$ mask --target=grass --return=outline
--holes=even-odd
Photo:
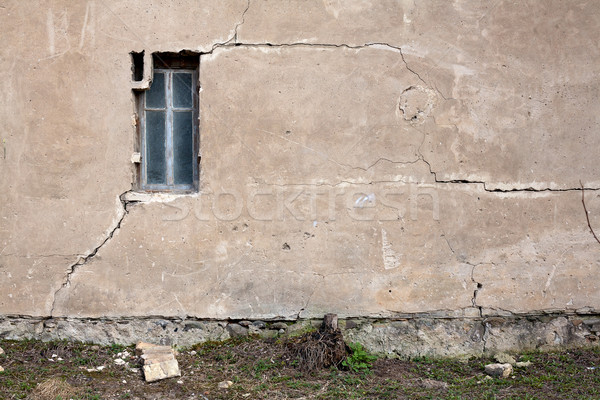
[[[599,348],[568,350],[547,353],[531,352],[513,355],[520,361],[532,361],[531,367],[517,368],[509,379],[488,379],[483,372],[485,363],[494,362],[488,358],[466,360],[421,358],[409,361],[386,359],[373,360],[371,368],[360,368],[356,371],[331,368],[309,373],[301,373],[297,367],[297,361],[290,356],[285,342],[244,338],[222,342],[209,342],[181,350],[177,356],[182,376],[150,384],[145,383],[133,348],[115,345],[105,346],[68,342],[0,341],[0,345],[7,354],[0,356],[0,365],[6,370],[0,374],[0,399],[72,399],[76,400],[115,399],[207,398],[211,399],[282,399],[303,398],[328,399],[600,399],[600,352]],[[133,355],[127,359],[128,365],[115,365],[114,359],[125,350]],[[227,389],[219,389],[218,384],[223,381],[232,381],[233,385]],[[99,366],[105,366],[101,371],[88,372]]]

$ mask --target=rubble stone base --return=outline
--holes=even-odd
[[[365,318],[339,319],[339,326],[348,342],[359,342],[372,352],[391,357],[411,358],[420,356],[443,357],[476,356],[508,351],[513,352],[536,349],[547,350],[571,347],[599,346],[600,315],[561,315],[530,315],[471,318],[438,318],[423,316],[393,320],[387,319],[379,320]],[[64,339],[105,345],[116,343],[128,345],[143,341],[168,345],[186,346],[210,340],[225,340],[231,337],[233,332],[269,337],[297,335],[322,324],[320,320],[274,321],[210,321],[191,319],[147,318],[100,319],[0,317],[0,338],[10,340],[33,339],[47,341]],[[245,326],[249,328],[236,329]]]

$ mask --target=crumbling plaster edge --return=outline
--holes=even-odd
[[[377,321],[381,320],[394,321],[427,319],[432,320],[480,320],[490,318],[529,319],[530,318],[555,318],[559,317],[572,318],[600,318],[600,309],[593,307],[582,307],[575,309],[547,309],[524,311],[510,310],[497,307],[474,306],[454,309],[444,309],[416,312],[406,312],[390,310],[378,312],[359,312],[347,313],[341,312],[337,313],[340,319],[349,320],[363,319]],[[314,311],[305,312],[303,308],[299,311],[285,315],[237,315],[218,317],[206,317],[199,315],[186,313],[182,314],[127,314],[85,315],[19,314],[0,314],[0,321],[21,319],[46,321],[47,320],[98,321],[111,321],[150,320],[158,319],[173,321],[182,321],[189,320],[209,322],[224,322],[231,323],[246,320],[258,320],[270,322],[293,322],[318,319],[326,313]]]

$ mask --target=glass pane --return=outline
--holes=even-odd
[[[165,77],[164,73],[156,72],[155,71],[153,81],[150,88],[146,93],[146,108],[165,108]]]
[[[146,111],[146,155],[145,159],[146,167],[146,180],[148,184],[166,184],[166,179],[165,140],[165,111]]]
[[[174,165],[174,184],[193,184],[193,158],[194,154],[193,137],[193,128],[192,126],[193,114],[191,110],[186,112],[173,112],[173,143]]]
[[[173,106],[177,108],[192,108],[193,104],[192,99],[192,73],[173,73]]]

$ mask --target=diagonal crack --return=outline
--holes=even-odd
[[[234,27],[232,36],[228,38],[225,42],[219,43],[214,44],[209,52],[205,53],[200,53],[200,55],[205,54],[211,54],[215,49],[219,47],[230,46],[234,46],[238,45],[238,29],[245,21],[245,16],[250,7],[250,0],[247,0],[247,5],[241,16],[240,21],[236,23]]]
[[[85,255],[79,257],[77,261],[69,266],[69,270],[62,285],[55,291],[53,298],[52,306],[50,312],[50,317],[53,316],[58,295],[63,289],[70,287],[72,277],[80,267],[88,263],[88,261],[95,257],[100,249],[112,239],[116,231],[120,229],[121,224],[128,213],[128,204],[138,202],[125,200],[125,195],[131,191],[130,189],[119,196],[119,200],[122,207],[119,211],[117,222],[109,230],[106,236],[99,245]]]
[[[245,21],[245,16],[248,11],[250,7],[250,0],[247,0],[247,6],[245,10],[243,12],[241,18],[241,22],[237,23],[234,29],[234,34],[233,39],[234,43],[238,44],[238,29]]]

